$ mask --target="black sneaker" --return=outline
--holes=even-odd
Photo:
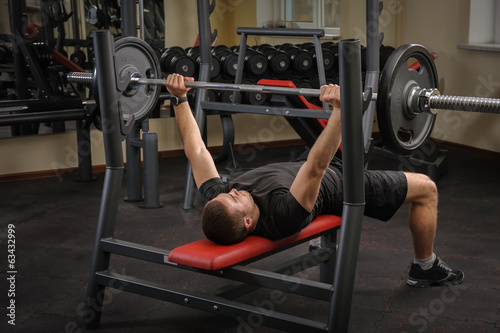
[[[420,288],[432,286],[451,286],[459,284],[464,280],[464,272],[457,270],[453,270],[443,261],[437,256],[431,269],[424,270],[417,264],[412,264],[410,269],[409,276],[407,280],[407,285],[414,287],[420,287]]]

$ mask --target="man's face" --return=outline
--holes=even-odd
[[[243,190],[239,191],[233,188],[229,193],[221,193],[213,200],[217,200],[223,204],[231,213],[238,212],[242,213],[246,215],[251,213],[254,207],[254,202],[249,192]]]

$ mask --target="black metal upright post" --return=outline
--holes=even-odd
[[[137,37],[137,28],[138,30],[137,18],[136,1],[132,0],[122,0],[121,3],[120,14],[121,12],[121,27],[123,36],[132,36]]]
[[[31,98],[28,89],[28,70],[27,65],[20,47],[20,44],[24,43],[23,34],[24,24],[28,21],[26,9],[26,1],[13,0],[9,0],[9,13],[12,42],[14,69],[16,84],[16,91],[17,99],[27,99]],[[12,126],[11,129],[12,135],[15,136],[26,134],[33,134],[31,129],[32,125],[28,124],[26,125]]]
[[[366,69],[365,90],[371,87],[373,93],[377,92],[380,72],[380,65],[379,61],[380,45],[379,18],[379,0],[366,0],[366,30],[367,34],[366,59]],[[368,153],[370,148],[374,115],[376,103],[375,101],[371,101],[363,117],[364,148],[366,153]]]
[[[135,124],[127,136],[125,145],[126,153],[127,170],[126,174],[127,188],[127,195],[124,200],[128,202],[138,202],[143,201],[143,191],[142,173],[141,154],[142,142],[140,137],[141,135],[141,124]]]
[[[339,243],[339,254],[336,262],[334,282],[334,291],[330,305],[330,313],[328,327],[328,332],[347,332],[348,328],[359,246],[362,222],[364,213],[364,161],[362,126],[362,92],[361,69],[361,53],[359,40],[342,40],[339,44],[339,60],[341,93],[343,170],[344,186],[344,204],[342,216],[341,233]]]
[[[101,239],[113,236],[117,215],[124,170],[122,143],[124,137],[121,130],[121,125],[119,105],[116,100],[116,77],[114,59],[114,38],[107,29],[94,32],[94,44],[96,63],[97,81],[99,92],[99,99],[102,122],[102,128],[106,162],[106,169],[101,202],[96,235],[86,299],[82,320],[85,327],[89,329],[96,328],[100,321],[103,303],[105,287],[98,284],[96,272],[106,270],[109,266],[110,254],[103,251],[101,243]]]
[[[90,139],[90,131],[88,127],[83,127],[83,120],[76,120],[76,130],[78,150],[78,162],[79,174],[76,180],[79,182],[89,182],[94,180],[92,172],[91,144]]]
[[[209,5],[209,0],[197,0],[198,23],[199,27],[199,46],[201,61],[198,80],[206,82],[210,81],[211,63],[211,31]],[[183,204],[183,209],[191,209],[193,206],[195,192],[196,188],[193,177],[191,164],[188,162],[186,174],[186,183]],[[199,89],[196,97],[194,114],[200,131],[203,131],[205,124],[205,113],[201,106],[201,101],[206,100],[206,89]]]

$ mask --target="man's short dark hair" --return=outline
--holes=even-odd
[[[210,240],[218,244],[225,245],[231,245],[242,241],[248,235],[248,230],[242,223],[244,216],[241,212],[230,214],[226,206],[225,206],[220,202],[216,200],[211,200],[206,205],[202,214],[202,229],[206,237]]]

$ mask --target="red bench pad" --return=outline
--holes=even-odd
[[[293,243],[336,227],[339,227],[341,223],[341,217],[330,215],[322,215],[313,220],[308,226],[296,234],[277,240],[272,240],[258,236],[250,235],[242,242],[232,245],[219,245],[214,243],[207,239],[204,239],[175,248],[168,254],[168,260],[171,262],[195,268],[207,270],[216,270],[231,266],[265,253]]]

